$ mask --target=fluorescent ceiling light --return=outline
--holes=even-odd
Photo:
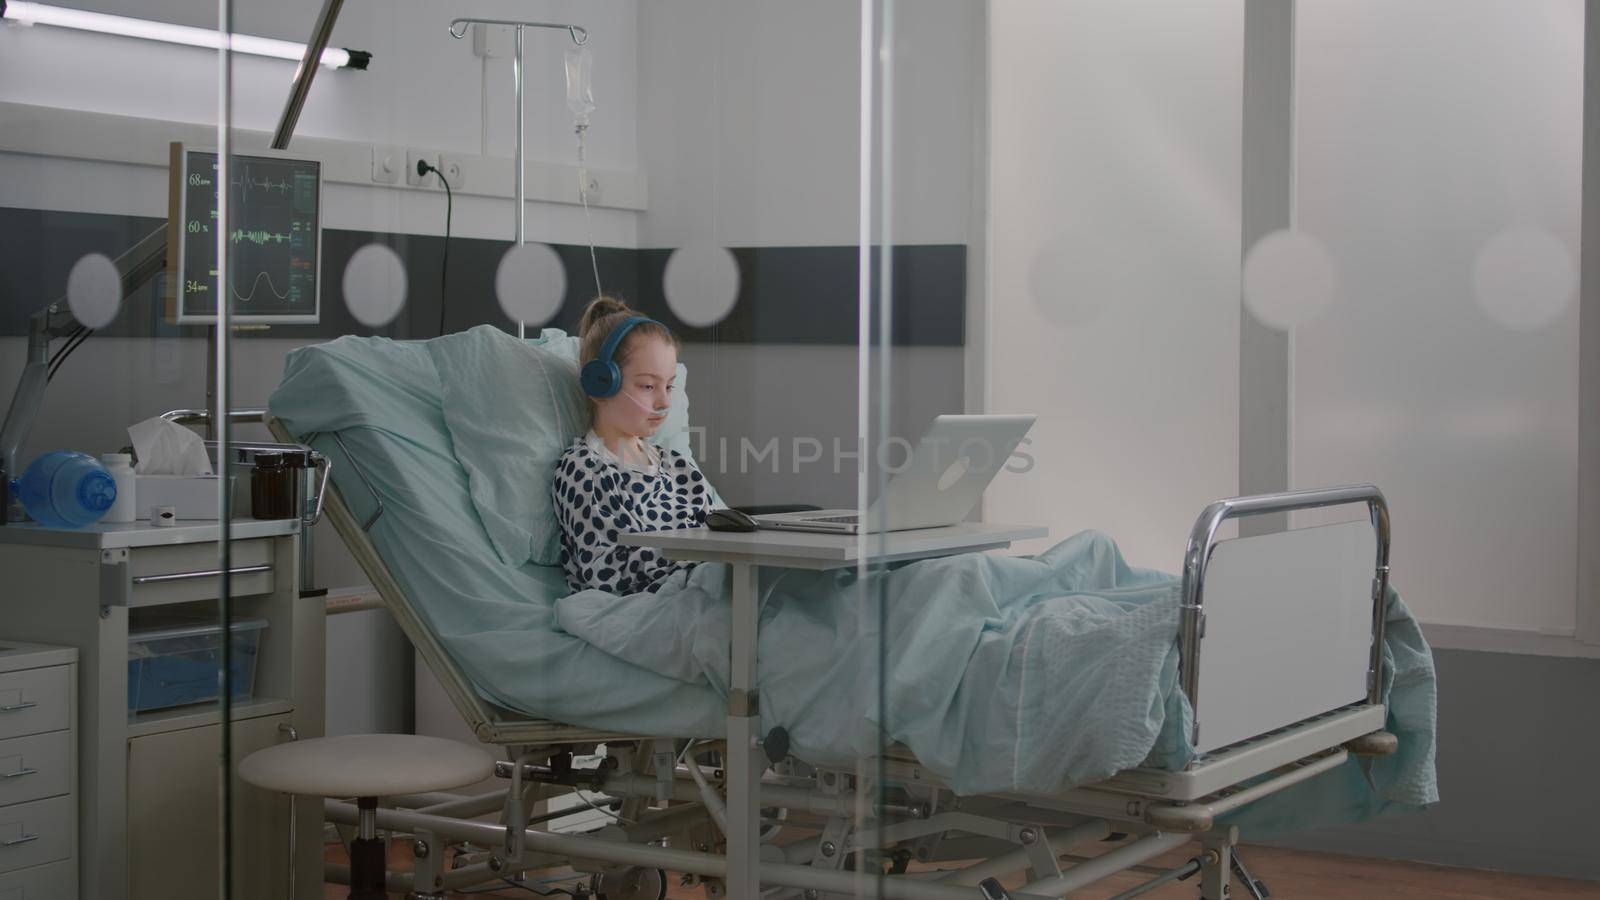
[[[215,30],[160,22],[17,0],[0,0],[0,19],[21,24],[39,24],[147,39],[211,49],[221,49],[224,44],[224,35]],[[227,44],[233,52],[277,58],[298,62],[304,56],[306,44],[234,33],[227,36]],[[370,53],[340,48],[326,48],[319,61],[328,67],[365,69],[371,57]]]

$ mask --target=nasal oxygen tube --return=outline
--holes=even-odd
[[[630,393],[626,391],[619,391],[619,393],[627,398],[644,411],[652,415],[666,415],[670,410],[670,406],[662,407],[654,407],[639,400]]]

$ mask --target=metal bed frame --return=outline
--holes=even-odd
[[[1388,574],[1389,518],[1382,492],[1368,485],[1221,500],[1207,507],[1194,526],[1184,558],[1180,684],[1193,705],[1199,697],[1199,656],[1206,625],[1205,578],[1223,522],[1245,516],[1364,503],[1378,542],[1372,585],[1372,653],[1365,701],[1335,709],[1206,754],[1182,771],[1132,769],[1100,783],[1046,795],[957,796],[898,745],[859,769],[813,767],[788,757],[779,740],[748,751],[767,755],[758,797],[767,829],[754,861],[764,896],[813,898],[867,895],[922,900],[1057,898],[1120,871],[1136,870],[1152,877],[1116,900],[1197,875],[1203,900],[1229,899],[1234,879],[1249,897],[1267,896],[1234,852],[1238,829],[1217,824],[1227,813],[1343,765],[1350,756],[1394,753],[1398,741],[1385,731],[1380,672]],[[430,794],[385,798],[375,817],[377,827],[414,837],[415,870],[390,877],[390,888],[424,900],[454,889],[562,865],[593,875],[595,887],[611,897],[664,897],[666,870],[704,886],[708,898],[725,898],[730,859],[715,850],[726,845],[722,762],[731,745],[717,736],[682,749],[652,736],[588,729],[517,714],[486,702],[427,627],[366,533],[384,513],[382,500],[338,433],[329,433],[339,472],[352,473],[375,504],[365,520],[356,517],[337,482],[327,496],[325,513],[375,587],[385,605],[481,741],[505,749],[495,771],[508,788],[476,796]],[[612,824],[584,834],[558,834],[532,827],[572,812],[534,814],[540,801],[575,791],[603,792],[602,804],[621,810]],[[1144,863],[1197,839],[1201,849],[1178,866],[1154,869]],[[326,819],[355,826],[361,814],[353,802],[325,800]],[[595,770],[572,767],[573,753],[588,753],[603,743],[608,756]],[[777,831],[797,828],[816,833],[784,845],[770,841]],[[1117,844],[1098,856],[1072,856],[1068,850],[1109,841]],[[998,879],[1023,872],[1024,886],[1007,890]],[[273,419],[267,425],[283,441],[295,438]],[[348,878],[347,869],[330,863],[330,877]],[[446,868],[446,849],[462,844],[451,866]],[[958,861],[963,867],[930,871],[929,866]],[[498,811],[498,824],[481,820]]]

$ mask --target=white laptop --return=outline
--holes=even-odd
[[[876,501],[861,514],[854,510],[826,510],[759,515],[754,517],[762,529],[795,530],[847,534],[881,530],[895,531],[947,526],[961,521],[976,506],[988,486],[1034,423],[1035,416],[981,415],[943,415],[936,418],[904,464],[893,449],[883,451],[885,464],[898,466]]]

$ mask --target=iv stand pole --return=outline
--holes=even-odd
[[[450,24],[450,35],[458,39],[465,37],[468,24],[511,26],[514,30],[513,78],[514,83],[515,125],[514,197],[515,209],[515,247],[524,246],[526,209],[525,188],[524,83],[525,76],[524,53],[524,29],[530,27],[559,29],[566,30],[575,44],[581,46],[588,40],[588,32],[580,26],[565,24],[477,18],[456,18]],[[525,323],[518,321],[518,339],[525,338]]]

